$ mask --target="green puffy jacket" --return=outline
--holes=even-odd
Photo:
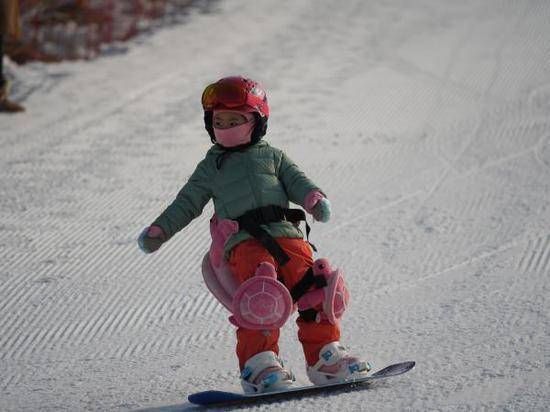
[[[275,205],[288,208],[290,201],[303,207],[306,195],[312,190],[320,190],[285,154],[282,150],[272,147],[264,140],[242,151],[226,152],[217,145],[212,146],[178,194],[176,198],[152,224],[161,227],[169,238],[189,224],[191,220],[199,216],[207,203],[212,197],[216,212],[219,219],[236,219],[248,211],[262,206]],[[303,234],[296,226],[286,221],[282,221],[261,226],[274,237],[302,238]],[[243,230],[229,238],[225,246],[226,257],[235,245],[251,237],[249,233]],[[219,170],[216,164],[221,164]]]

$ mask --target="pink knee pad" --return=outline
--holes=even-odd
[[[274,267],[271,263],[263,262],[258,267],[254,276],[246,281],[238,288],[233,297],[232,308],[233,315],[229,320],[237,326],[255,330],[277,329],[283,326],[291,314],[293,307],[292,299],[289,291],[282,283],[277,280],[277,275]]]
[[[298,309],[301,311],[317,307],[321,304],[322,310],[317,313],[316,322],[319,322],[324,319],[328,320],[332,324],[336,324],[343,314],[349,303],[350,295],[343,278],[343,274],[340,269],[332,267],[326,258],[315,260],[313,267],[313,272],[315,276],[323,276],[326,281],[326,286],[309,292],[302,296],[298,301]]]

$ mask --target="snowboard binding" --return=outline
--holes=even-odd
[[[341,345],[337,340],[324,346],[320,351],[319,360],[315,365],[307,367],[307,375],[311,382],[316,385],[324,385],[339,382],[343,382],[349,379],[365,377],[372,368],[369,362],[361,361],[357,357],[349,355],[346,348]]]
[[[273,351],[265,351],[257,354],[250,358],[245,364],[245,366],[241,372],[241,384],[245,394],[257,394],[284,390],[290,388],[295,380],[295,377],[291,370],[285,366],[280,358]]]

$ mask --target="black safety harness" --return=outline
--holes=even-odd
[[[305,212],[300,209],[290,209],[272,205],[251,210],[236,219],[239,224],[239,228],[243,229],[250,233],[253,237],[260,241],[263,245],[281,266],[284,266],[290,259],[281,247],[271,235],[261,226],[276,222],[285,221],[298,225],[300,221],[304,221],[306,225],[306,238],[309,240],[310,227],[306,220]],[[316,247],[310,243],[314,251]]]
[[[281,266],[284,266],[290,259],[278,243],[262,226],[271,223],[283,221],[287,221],[297,226],[303,220],[306,226],[306,238],[314,251],[317,251],[316,247],[309,242],[310,227],[306,220],[306,216],[304,211],[300,209],[290,209],[272,205],[250,210],[235,220],[239,223],[239,228],[246,230],[251,235],[260,242]],[[315,276],[311,267],[304,276],[290,291],[293,301],[296,302],[314,286],[320,288],[327,286],[326,279],[322,276]],[[315,320],[318,311],[314,309],[310,309],[303,311],[299,311],[300,316],[307,321],[311,321]]]

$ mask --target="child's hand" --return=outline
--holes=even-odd
[[[330,218],[331,212],[331,208],[330,203],[323,193],[318,190],[311,190],[306,196],[304,200],[304,207],[307,212],[313,215],[314,219],[323,223],[327,222]]]
[[[315,220],[325,223],[329,221],[331,214],[331,206],[329,200],[325,198],[321,198],[315,205],[312,210],[312,214]]]
[[[154,252],[160,248],[162,244],[166,241],[166,236],[162,228],[158,226],[149,226],[144,229],[141,233],[138,239],[138,244],[140,248],[143,252],[148,254]]]

